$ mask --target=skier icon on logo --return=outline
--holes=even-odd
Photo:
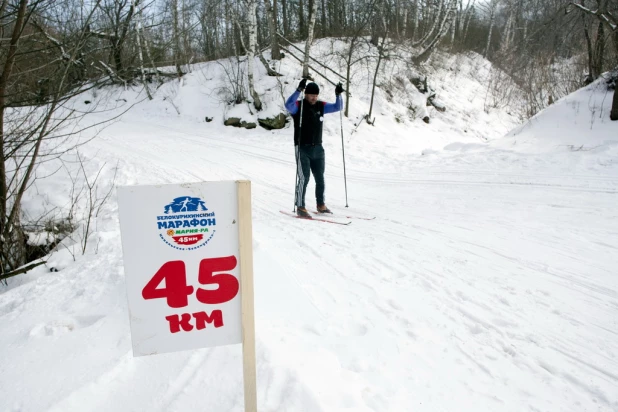
[[[180,209],[181,212],[185,211],[186,212],[188,211],[187,206],[188,202],[189,204],[190,199],[188,196],[186,199],[182,201],[182,205]]]
[[[172,213],[189,212],[195,212],[199,210],[202,211],[207,211],[208,209],[205,205],[204,201],[197,197],[184,196],[176,198],[169,204],[165,206],[164,211],[165,215],[166,214],[170,213],[170,208]]]

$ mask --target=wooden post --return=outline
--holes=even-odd
[[[241,302],[242,324],[243,354],[243,368],[245,412],[257,412],[256,369],[255,339],[254,306],[253,263],[251,200],[251,181],[237,181],[238,205],[238,217],[240,268]]]

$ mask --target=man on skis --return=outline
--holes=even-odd
[[[297,89],[287,100],[285,104],[286,108],[292,116],[294,123],[294,142],[296,151],[297,169],[296,204],[298,217],[311,218],[305,206],[305,192],[312,172],[316,184],[315,193],[318,213],[331,213],[325,203],[325,185],[324,181],[325,161],[325,153],[322,144],[322,135],[324,115],[342,110],[343,104],[341,94],[344,90],[340,82],[335,88],[336,103],[328,103],[318,100],[319,86],[312,82],[307,85],[307,79],[301,79]],[[298,98],[304,89],[304,99],[299,102]]]

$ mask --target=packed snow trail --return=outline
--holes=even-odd
[[[426,150],[422,156],[403,149],[392,153],[392,140],[382,148],[371,131],[361,131],[345,146],[350,214],[379,215],[374,221],[356,220],[349,226],[318,224],[285,217],[278,211],[292,209],[295,169],[291,130],[249,132],[170,117],[140,116],[138,111],[102,131],[97,139],[80,148],[90,171],[107,164],[103,178],[112,179],[111,167],[118,164],[117,184],[124,185],[246,179],[252,180],[258,389],[260,411],[574,411],[618,411],[618,318],[617,237],[618,171],[614,159],[618,146],[611,142],[590,153],[565,150],[539,154],[519,152],[499,145],[452,144],[442,151]],[[116,199],[111,199],[103,210],[86,256],[63,249],[51,256],[47,265],[15,279],[0,293],[0,347],[4,351],[0,371],[1,410],[14,411],[243,411],[241,353],[239,345],[137,358],[132,358]],[[337,134],[325,133],[327,205],[343,210],[344,196],[340,144]],[[70,181],[58,177],[40,189],[40,196],[52,198],[69,193]],[[310,182],[306,203],[312,206],[313,186]]]
[[[552,169],[519,174],[482,160],[497,153],[467,154],[466,159],[476,157],[482,167],[462,167],[457,156],[421,168],[401,164],[401,173],[366,173],[358,163],[348,170],[352,203],[365,212],[380,211],[380,219],[342,228],[284,219],[276,212],[292,198],[293,152],[284,133],[271,140],[228,135],[224,139],[207,137],[207,133],[168,127],[162,133],[143,124],[126,139],[113,138],[111,129],[94,144],[98,153],[120,160],[140,173],[123,172],[127,182],[142,184],[192,180],[251,179],[253,186],[258,338],[261,356],[293,356],[284,362],[313,394],[316,410],[390,410],[440,410],[519,410],[523,405],[541,410],[557,410],[559,405],[586,405],[593,398],[602,410],[616,408],[617,361],[609,355],[616,351],[615,317],[618,299],[615,276],[616,248],[606,241],[618,234],[615,226],[607,226],[609,212],[618,199],[617,180],[600,176],[551,176]],[[342,193],[337,191],[340,170],[329,155],[327,170],[329,204],[342,204]],[[277,304],[299,295],[306,299],[306,305]],[[280,280],[262,283],[261,277],[271,272]],[[267,383],[261,380],[261,396],[268,395]],[[162,148],[174,146],[173,157]],[[314,191],[308,189],[308,203]]]

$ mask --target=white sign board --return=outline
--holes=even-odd
[[[233,181],[171,185],[118,187],[119,213],[134,355],[138,356],[230,344],[242,343],[242,335],[237,183]]]

